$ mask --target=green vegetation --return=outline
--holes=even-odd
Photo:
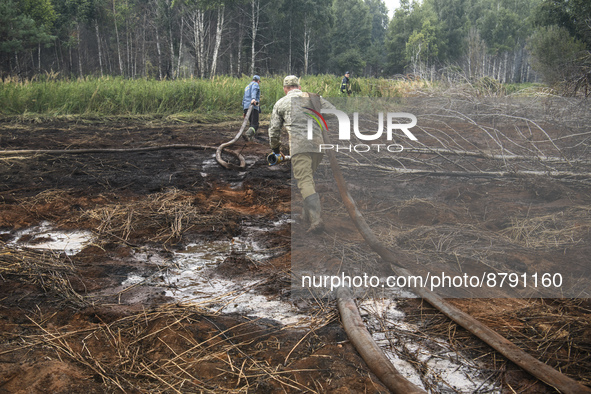
[[[223,83],[234,84],[220,76],[285,75],[342,75],[349,69],[354,77],[409,77],[432,81],[453,81],[474,84],[491,79],[501,83],[545,82],[560,93],[591,95],[591,1],[585,0],[401,0],[391,17],[383,0],[237,0],[227,1],[191,0],[4,0],[0,4],[0,78],[30,79],[42,73],[58,74],[63,79],[114,76],[130,79],[180,80],[182,89],[174,89],[181,100],[145,86],[154,97],[129,103],[123,98],[114,99],[111,94],[126,94],[122,88],[110,93],[101,86],[93,100],[100,99],[104,110],[119,112],[118,103],[132,113],[139,111],[170,111],[180,104],[184,109],[193,97],[193,107],[205,111],[221,107],[222,103],[205,103],[208,99],[231,100],[232,95],[208,97],[208,82],[186,86],[186,80],[193,78],[221,78]],[[63,111],[85,112],[81,103],[64,103]],[[164,90],[176,85],[166,83]],[[372,93],[384,94],[380,88]]]
[[[19,82],[7,80],[0,84],[0,113],[4,115],[16,115],[39,114],[54,116],[71,115],[111,116],[116,115],[166,115],[187,113],[233,115],[241,113],[241,103],[244,89],[250,79],[246,77],[238,78],[222,76],[211,79],[187,79],[167,80],[127,79],[119,77],[87,78],[75,80],[62,80],[47,76],[33,81]],[[400,97],[415,88],[429,86],[426,82],[414,82],[369,78],[356,78],[355,83],[359,91],[357,95],[367,97]],[[340,77],[332,75],[304,76],[301,83],[305,90],[318,93],[326,97],[339,96]],[[269,114],[276,101],[284,95],[282,87],[283,76],[264,78],[261,83],[263,112]]]
[[[191,112],[210,113],[239,107],[243,89],[248,80],[223,77],[212,80],[190,79],[185,80],[161,81],[141,79],[131,80],[122,78],[103,77],[105,78],[88,78],[76,80],[51,80],[20,83],[6,82],[0,85],[0,106],[5,115],[34,113],[39,114],[64,115],[139,115],[143,114],[162,115]]]

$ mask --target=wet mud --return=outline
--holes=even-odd
[[[305,233],[302,223],[291,219],[292,207],[301,207],[301,201],[293,199],[289,164],[270,167],[265,161],[268,148],[265,123],[256,142],[238,141],[233,148],[246,157],[245,171],[229,171],[216,164],[213,149],[166,149],[142,152],[117,153],[12,155],[0,158],[0,240],[2,247],[0,282],[0,392],[89,392],[254,392],[387,393],[348,341],[331,299],[296,299],[292,298],[292,231]],[[591,250],[591,196],[589,185],[539,177],[480,179],[402,174],[390,179],[396,187],[382,197],[383,190],[368,187],[389,174],[363,172],[363,182],[350,178],[351,191],[386,243],[415,256],[414,269],[427,270],[430,264],[470,264],[495,262],[521,271],[567,265],[570,275],[585,274]],[[575,379],[591,385],[591,303],[587,300],[457,299],[452,302]],[[216,146],[233,138],[241,124],[237,121],[214,124],[179,124],[132,121],[55,121],[42,123],[0,123],[0,145],[4,150],[38,149],[130,148],[184,144]],[[420,300],[411,298],[398,301],[409,322],[435,338],[444,338],[466,357],[477,359],[493,391],[534,393],[554,391],[515,367]],[[326,164],[317,185],[326,215],[332,217],[324,232],[305,244],[320,263],[331,265],[353,258],[352,264],[377,264],[345,213]],[[82,231],[89,236],[70,254],[33,246],[56,240],[55,233],[35,237],[22,232],[42,224],[65,234]],[[289,306],[294,314],[307,317],[304,322],[257,315],[254,298],[239,298],[246,295]],[[221,300],[183,283],[183,272],[196,272],[209,287],[226,280],[240,285],[217,291],[232,294]],[[430,382],[434,392],[462,392],[455,389]],[[413,333],[400,334],[400,341],[412,341]],[[199,259],[183,260],[190,251],[198,254]],[[401,355],[412,363],[412,354]]]

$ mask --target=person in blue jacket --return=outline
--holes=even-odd
[[[248,141],[252,141],[259,127],[260,99],[260,78],[258,75],[254,75],[252,81],[245,87],[242,104],[245,116],[250,105],[253,104],[253,109],[251,112],[249,119],[250,124],[248,130],[242,136]]]

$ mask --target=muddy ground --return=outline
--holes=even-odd
[[[269,298],[290,302],[290,234],[301,224],[284,220],[291,212],[291,182],[289,165],[269,167],[264,160],[268,144],[265,136],[252,143],[239,142],[233,147],[247,158],[247,171],[227,171],[214,163],[213,150],[172,148],[145,152],[3,156],[0,162],[0,225],[2,246],[0,272],[0,393],[196,392],[286,392],[387,393],[345,337],[333,301],[295,302],[296,308],[315,317],[312,331],[238,313],[218,313],[206,304],[182,304],[157,287],[140,284],[126,287],[121,284],[134,272],[158,272],[161,261],[190,244],[204,240],[232,242],[235,237],[249,237],[244,224],[281,223],[256,237],[273,255],[261,263],[233,253],[213,270],[222,278],[258,279],[257,291]],[[378,195],[359,185],[354,191],[370,215],[391,245],[416,254],[419,261],[453,257],[467,260],[462,248],[487,250],[480,243],[479,228],[498,233],[515,225],[510,218],[547,218],[542,223],[556,230],[569,229],[555,238],[555,246],[527,245],[515,235],[512,249],[486,251],[493,261],[499,254],[511,266],[570,264],[574,273],[589,262],[591,196],[589,184],[540,177],[484,179],[397,174],[397,205],[386,207]],[[591,304],[588,300],[456,299],[454,304],[469,312],[538,357],[585,384],[591,385]],[[32,149],[130,148],[179,144],[218,145],[233,138],[240,126],[238,120],[211,124],[126,120],[56,120],[38,123],[4,120],[0,126],[0,146],[5,150]],[[423,334],[444,338],[465,355],[483,362],[483,370],[502,392],[541,393],[554,391],[523,372],[418,299],[400,300],[409,320],[421,325]],[[19,231],[47,221],[60,230],[90,230],[94,242],[73,256],[10,246]],[[335,184],[327,180],[318,183],[326,213],[334,219],[311,245],[326,254],[338,240],[358,254],[367,252],[341,206]],[[538,238],[550,235],[539,229]]]

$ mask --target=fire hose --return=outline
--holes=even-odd
[[[73,149],[45,149],[23,150],[0,150],[0,156],[8,156],[13,155],[26,156],[48,154],[67,154],[72,155],[98,153],[117,153],[140,152],[152,151],[170,149],[211,149],[216,150],[216,160],[223,166],[228,169],[244,169],[246,165],[244,157],[240,153],[226,148],[234,143],[239,139],[243,132],[253,108],[252,103],[247,112],[239,133],[230,141],[223,144],[217,147],[207,145],[177,144],[158,146],[152,146],[133,148],[95,148]],[[222,151],[228,152],[234,156],[239,160],[240,164],[236,165],[223,160],[221,156]]]
[[[18,155],[22,156],[26,156],[48,154],[68,154],[72,155],[97,153],[117,153],[142,152],[172,149],[203,149],[201,150],[211,149],[216,150],[220,148],[218,147],[206,145],[182,144],[173,144],[171,145],[152,146],[133,148],[95,148],[73,149],[45,149],[23,150],[0,150],[0,156]],[[242,163],[241,155],[235,151],[226,149],[226,151],[237,157]]]
[[[239,131],[232,140],[222,144],[216,149],[216,159],[220,165],[227,169],[245,169],[245,161],[241,154],[237,154],[240,161],[240,165],[233,164],[226,161],[221,157],[221,153],[223,149],[235,143],[242,135],[246,126],[248,123],[250,115],[253,109],[253,104],[251,104],[248,109],[244,117],[244,120]],[[277,154],[272,152],[266,158],[269,165],[272,166],[282,163],[282,162],[290,160],[290,156],[284,155],[281,153]]]
[[[473,317],[450,304],[439,296],[425,288],[419,288],[417,294],[453,321],[466,329],[511,361],[538,379],[562,393],[591,393],[590,388],[561,373],[527,353],[511,342]],[[359,325],[361,320],[353,299],[346,289],[340,288],[337,292],[337,299],[339,311],[346,331],[359,353],[379,379],[394,393],[411,393],[423,391],[405,380],[395,369],[383,353],[379,349],[372,351],[377,346],[365,328],[360,329]],[[406,256],[394,253],[378,240],[366,221],[349,192],[334,152],[329,150],[328,155],[333,175],[343,202],[356,227],[367,243],[384,261],[388,262],[395,273],[400,276],[408,276],[412,274],[401,266],[400,261],[404,260]],[[331,143],[326,130],[322,129],[325,144]]]
[[[471,316],[448,303],[438,295],[424,288],[419,288],[417,294],[449,318],[472,333],[508,359],[541,381],[563,393],[591,393],[591,389],[572,379],[533,357],[499,334]],[[342,287],[337,293],[338,307],[344,327],[352,342],[369,367],[384,384],[394,393],[423,393],[424,391],[413,385],[401,376],[375,343],[364,326],[352,296]],[[344,204],[356,227],[370,247],[385,261],[390,263],[392,270],[399,276],[407,276],[411,273],[400,266],[399,262],[407,257],[402,254],[395,254],[379,241],[367,223],[350,194],[333,151],[327,152],[335,181]],[[93,149],[19,150],[0,150],[0,156],[15,155],[65,154],[140,152],[167,149],[216,149],[216,159],[224,167],[230,169],[241,169],[245,167],[245,161],[240,153],[226,149],[230,153],[237,157],[241,164],[237,166],[221,159],[221,151],[241,137],[252,108],[252,104],[248,110],[241,128],[234,139],[217,147],[205,145],[189,145],[183,144],[120,149]],[[324,143],[330,144],[330,139],[323,128]],[[284,156],[281,160],[277,158],[277,164],[284,160],[288,160],[290,156]]]
[[[254,107],[252,103],[251,103],[244,117],[243,122],[239,131],[233,139],[227,142],[220,145],[216,150],[216,159],[220,165],[227,169],[244,169],[246,165],[243,157],[240,153],[236,156],[239,158],[240,164],[238,165],[233,164],[226,161],[221,157],[222,150],[228,146],[234,144],[242,135],[247,124],[248,124],[250,115]]]
[[[591,393],[591,389],[572,379],[530,355],[496,332],[466,313],[453,306],[431,291],[420,287],[417,294],[457,324],[463,327],[511,361],[541,381],[563,393]],[[349,338],[372,372],[394,393],[407,394],[424,393],[424,391],[406,380],[395,368],[375,342],[365,327],[353,298],[347,289],[339,288],[337,292],[337,303],[343,326]],[[402,254],[395,254],[377,239],[350,194],[334,152],[327,151],[334,178],[343,202],[356,227],[367,243],[382,259],[390,264],[392,270],[399,276],[409,276],[411,272],[401,267],[400,261],[409,258]],[[268,165],[276,165],[291,157],[272,153],[267,156]],[[249,113],[252,109],[252,104],[239,132],[233,140],[220,146],[216,153],[216,159],[223,148],[235,142],[241,135],[246,124]],[[313,107],[319,108],[319,100],[317,95],[311,95]],[[330,139],[325,129],[322,129],[324,143],[331,144]],[[218,162],[228,168],[236,168],[225,166],[218,158]]]

